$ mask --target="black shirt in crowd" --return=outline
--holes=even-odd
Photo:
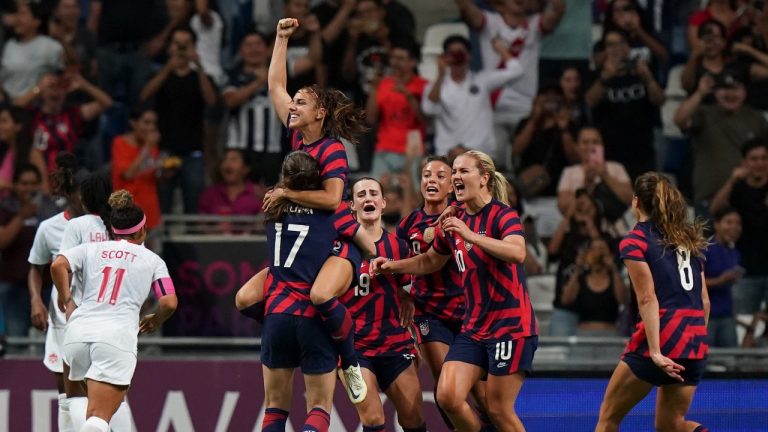
[[[204,117],[205,104],[196,71],[192,71],[181,77],[175,73],[171,73],[155,97],[155,107],[158,117],[158,126],[161,136],[160,148],[178,156],[187,156],[193,152],[202,150],[203,121]]]
[[[746,269],[746,276],[768,276],[768,268],[765,264],[765,260],[768,255],[768,184],[758,188],[751,187],[743,180],[739,180],[733,187],[730,198],[730,204],[737,209],[742,219],[743,232],[736,246],[741,253],[743,267]]]

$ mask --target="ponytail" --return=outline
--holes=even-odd
[[[673,186],[666,177],[654,172],[649,172],[638,177],[635,184],[635,192],[642,210],[646,212],[662,233],[663,242],[665,246],[673,248],[681,247],[686,249],[696,256],[702,256],[707,244],[704,234],[704,223],[700,220],[696,220],[692,223],[688,222],[688,209],[687,202],[678,189]]]
[[[500,201],[506,205],[509,205],[508,193],[511,186],[505,176],[496,170],[495,165],[491,157],[485,153],[475,150],[470,150],[462,154],[462,156],[469,156],[475,159],[478,165],[479,172],[489,174],[489,180],[487,186],[489,191],[494,199]]]

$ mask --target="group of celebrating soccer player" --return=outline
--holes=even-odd
[[[300,23],[288,17],[279,21],[268,77],[271,101],[290,133],[294,151],[283,161],[281,182],[266,195],[264,203],[270,265],[247,282],[237,294],[237,309],[263,323],[261,358],[263,366],[266,409],[261,431],[285,431],[291,401],[294,370],[300,366],[306,387],[307,415],[302,431],[328,431],[337,376],[341,379],[366,431],[393,430],[385,421],[380,391],[393,403],[404,432],[426,431],[417,359],[425,360],[436,382],[436,401],[446,425],[430,425],[432,429],[522,431],[524,427],[514,410],[515,401],[532,366],[539,333],[523,270],[527,246],[518,213],[507,204],[508,183],[487,154],[471,150],[457,157],[451,165],[442,157],[428,157],[420,171],[423,206],[402,220],[394,234],[382,228],[382,210],[387,206],[381,182],[365,177],[349,185],[349,170],[342,138],[353,141],[364,128],[363,116],[341,92],[315,86],[302,88],[292,97],[286,91],[286,53],[289,39]],[[137,333],[155,330],[173,313],[178,302],[164,262],[144,247],[146,217],[124,190],[111,193],[97,174],[79,182],[62,166],[58,189],[70,199],[70,208],[41,226],[29,261],[39,266],[51,261],[55,290],[47,348],[63,353],[63,365],[49,368],[60,376],[60,430],[100,432],[130,430],[129,412],[124,397],[136,366]],[[641,320],[608,384],[596,429],[600,431],[616,431],[623,417],[657,385],[659,389],[655,427],[659,430],[701,432],[707,428],[684,418],[707,361],[706,328],[709,306],[701,256],[705,243],[701,224],[688,222],[684,198],[665,177],[653,172],[641,175],[635,183],[633,207],[638,223],[619,247],[637,298]],[[139,319],[140,307],[151,289],[160,300],[156,312]]]

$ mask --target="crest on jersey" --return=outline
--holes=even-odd
[[[473,243],[466,241],[465,242],[465,249],[468,251],[470,251],[473,246]]]
[[[432,242],[434,238],[435,228],[432,226],[428,226],[424,231],[423,236],[425,243],[429,243],[428,244]]]
[[[48,363],[52,364],[56,364],[58,361],[58,355],[55,353],[51,353],[48,357]]]
[[[419,329],[422,336],[425,336],[429,334],[430,330],[428,320],[427,322],[426,320],[420,323],[419,324]]]

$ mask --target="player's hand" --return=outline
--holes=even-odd
[[[269,210],[272,207],[279,204],[281,202],[286,199],[285,196],[285,189],[280,187],[272,189],[265,194],[262,206],[262,211],[265,212]]]
[[[400,324],[403,328],[407,328],[413,323],[413,319],[415,311],[415,307],[414,300],[411,294],[402,289],[399,290],[400,308]]]
[[[460,208],[456,206],[448,206],[441,214],[436,221],[429,226],[434,226],[441,225],[444,220],[450,217],[454,217],[459,214]]]
[[[77,307],[73,300],[70,298],[68,302],[66,304],[65,313],[66,321],[69,321],[70,317]]]
[[[377,257],[370,260],[370,275],[375,276],[381,273],[393,273],[390,271],[386,271],[389,266],[387,265],[390,261],[384,257]]]
[[[149,314],[145,316],[140,320],[139,333],[143,334],[155,332],[160,326],[160,324],[157,320],[155,314]]]
[[[455,233],[459,235],[466,241],[472,242],[473,237],[474,238],[475,234],[462,220],[456,217],[449,217],[444,220],[441,226],[444,231],[451,233]]]
[[[37,297],[31,301],[31,321],[33,326],[37,329],[43,331],[47,330],[47,323],[48,311],[41,299]]]
[[[298,29],[299,23],[297,19],[293,18],[285,18],[278,21],[277,27],[277,38],[287,39]]]
[[[686,369],[683,366],[676,363],[671,359],[668,358],[660,353],[651,354],[651,358],[655,365],[661,369],[669,376],[673,378],[678,381],[683,382],[684,380],[680,374],[680,373]]]

